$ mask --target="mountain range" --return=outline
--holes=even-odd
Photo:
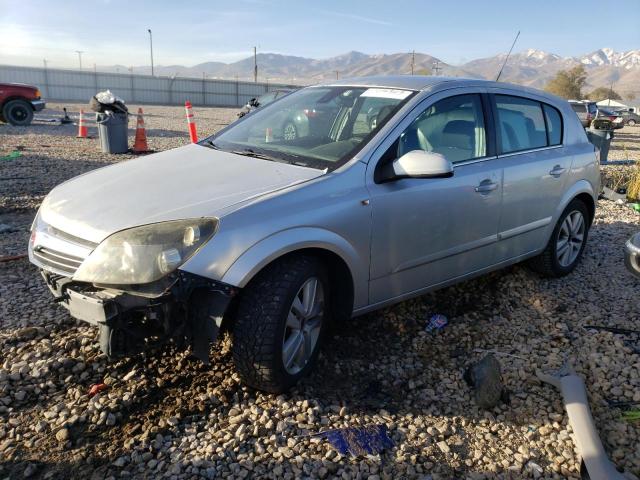
[[[338,77],[342,78],[371,75],[410,74],[412,66],[415,73],[494,79],[505,60],[506,54],[473,60],[461,65],[452,65],[430,55],[422,53],[366,54],[354,51],[326,59],[316,59],[272,53],[261,53],[257,55],[260,81],[299,84],[310,84]],[[578,57],[565,57],[535,49],[531,49],[510,55],[500,80],[541,88],[559,71],[583,64],[587,72],[587,91],[597,87],[613,87],[618,93],[628,97],[640,97],[640,49],[623,52],[617,52],[609,48],[603,48]],[[254,58],[249,57],[233,63],[207,62],[190,67],[179,65],[155,66],[155,74],[169,76],[220,78],[245,80],[253,78]],[[100,70],[126,72],[127,68],[121,65],[100,67]],[[150,66],[133,66],[134,73],[150,73]]]

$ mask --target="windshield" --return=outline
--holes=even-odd
[[[360,87],[312,87],[297,91],[253,113],[215,136],[208,139],[202,144],[226,151],[262,158],[266,160],[279,161],[316,168],[332,170],[344,164],[363,147],[376,132],[415,92],[410,90]]]

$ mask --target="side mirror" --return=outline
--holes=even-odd
[[[392,162],[394,178],[447,178],[453,176],[453,164],[440,154],[432,152],[428,152],[421,150],[412,150]]]

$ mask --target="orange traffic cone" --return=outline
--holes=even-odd
[[[192,143],[197,143],[198,139],[197,137],[196,126],[193,114],[191,102],[187,100],[185,103],[186,116],[188,123],[188,127],[189,131],[190,139]]]
[[[135,141],[132,150],[135,153],[145,153],[150,151],[148,146],[143,116],[143,112],[142,107],[138,109]]]
[[[78,133],[77,138],[88,138],[88,132],[87,127],[84,123],[83,114],[83,110],[80,110],[80,112],[78,124]]]

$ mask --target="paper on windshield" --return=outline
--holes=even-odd
[[[360,95],[362,97],[367,97],[388,98],[401,100],[404,99],[410,95],[412,91],[397,89],[375,88],[369,88]]]

